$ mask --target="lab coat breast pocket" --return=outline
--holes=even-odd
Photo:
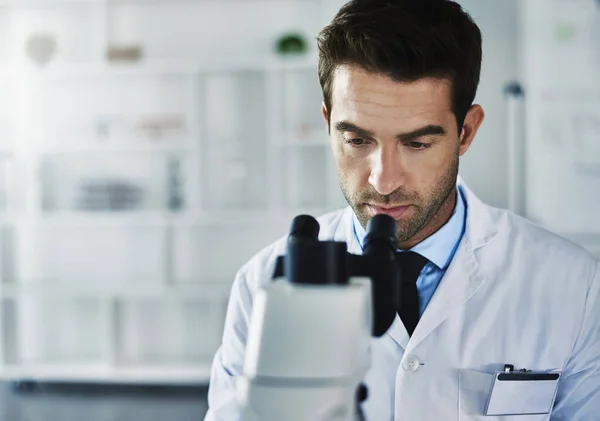
[[[550,420],[550,414],[530,415],[488,416],[484,415],[487,401],[494,381],[494,373],[463,369],[459,371],[459,412],[458,421],[506,421],[511,420],[546,421]]]

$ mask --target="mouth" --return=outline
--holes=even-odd
[[[402,217],[410,207],[410,205],[406,206],[383,206],[371,204],[367,204],[367,207],[372,217],[379,214],[384,214],[390,216],[396,220]]]

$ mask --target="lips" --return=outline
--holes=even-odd
[[[380,214],[385,214],[390,216],[395,219],[398,219],[402,217],[411,206],[386,207],[368,204],[367,206],[372,216]]]

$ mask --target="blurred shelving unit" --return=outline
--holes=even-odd
[[[262,54],[236,54],[225,50],[228,60],[206,56],[202,46],[175,47],[181,39],[175,30],[173,43],[156,39],[155,17],[174,20],[173,5],[180,3],[184,17],[201,7],[223,7],[208,1],[0,0],[0,88],[9,95],[0,95],[0,325],[2,336],[0,351],[0,375],[1,379],[153,383],[206,383],[212,358],[220,342],[229,291],[236,270],[258,250],[285,233],[293,217],[300,213],[319,214],[343,205],[329,151],[328,137],[320,113],[321,96],[314,53],[298,57],[279,57],[264,50]],[[323,14],[331,0],[287,1],[269,7],[291,12],[279,29],[290,26],[297,15],[317,26],[308,16]],[[148,50],[140,61],[116,64],[106,59],[109,45],[126,42],[135,37]],[[50,63],[36,67],[24,47],[33,43],[34,53]],[[135,19],[139,33],[132,35],[128,20]]]
[[[586,1],[571,3],[547,0],[528,0],[518,3],[521,38],[521,69],[524,94],[514,93],[509,98],[509,125],[512,129],[510,162],[516,164],[511,186],[513,197],[521,199],[520,213],[535,222],[583,246],[600,260],[600,221],[598,217],[600,204],[600,77],[600,1]],[[581,70],[573,73],[574,66]]]

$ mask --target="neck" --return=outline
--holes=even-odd
[[[449,221],[455,208],[457,197],[457,189],[453,188],[451,192],[435,215],[418,233],[406,241],[398,244],[398,248],[402,250],[406,250],[410,249],[424,240],[436,232]]]

